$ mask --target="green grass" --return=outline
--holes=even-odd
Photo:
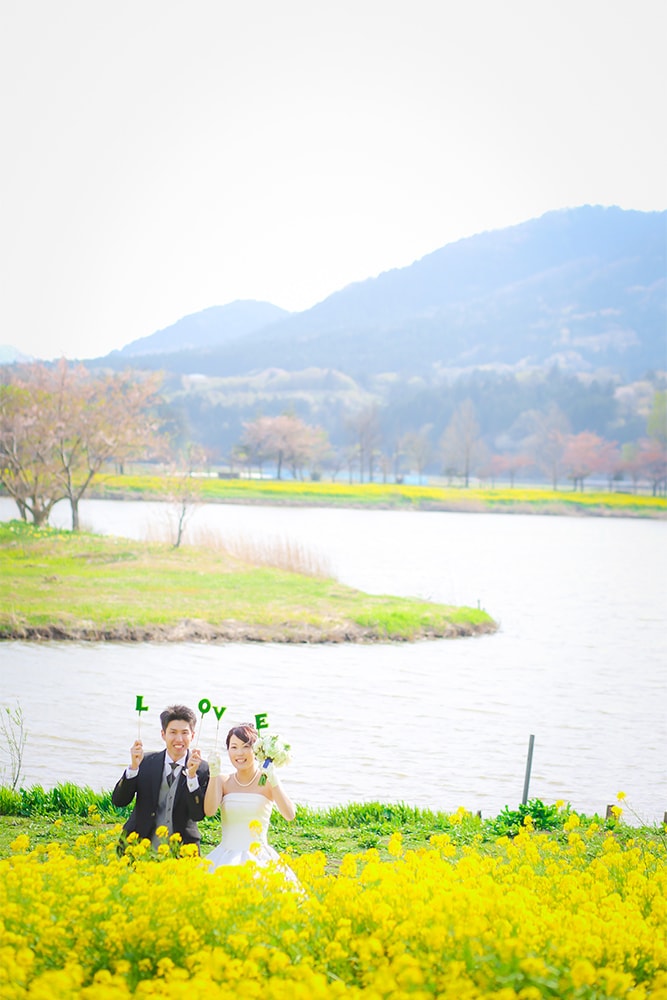
[[[259,480],[251,479],[223,480],[204,478],[192,481],[201,500],[209,502],[323,505],[388,509],[485,511],[659,517],[667,517],[667,498],[638,495],[627,493],[590,492],[502,486],[484,489],[371,483],[360,484],[280,480]],[[90,495],[105,498],[149,498],[164,499],[178,489],[178,480],[166,476],[148,475],[103,475],[95,478]]]
[[[433,834],[446,834],[457,847],[473,844],[492,846],[499,837],[517,835],[526,815],[531,816],[535,830],[565,839],[568,833],[562,828],[572,814],[569,806],[546,805],[537,798],[525,805],[513,810],[507,807],[496,817],[483,818],[461,808],[453,813],[418,808],[401,803],[366,802],[316,809],[298,805],[295,822],[289,824],[276,811],[272,814],[270,840],[278,851],[299,854],[324,851],[329,871],[335,871],[346,854],[377,848],[382,857],[387,857],[387,843],[392,833],[401,832],[405,847],[424,848]],[[15,791],[0,786],[0,858],[9,855],[11,842],[20,834],[28,834],[33,847],[56,840],[71,847],[81,834],[97,829],[109,829],[124,821],[131,809],[118,809],[112,805],[109,791],[100,793],[67,782],[47,791],[40,786]],[[579,815],[583,829],[594,823],[602,830],[613,830],[618,838],[659,838],[665,843],[665,830],[660,827],[629,827],[619,820]],[[202,854],[209,851],[219,842],[220,822],[218,817],[209,817],[199,824],[202,835]]]
[[[273,568],[252,566],[213,546],[174,548],[166,544],[131,542],[126,539],[35,527],[19,521],[0,523],[0,584],[4,598],[0,610],[0,638],[29,638],[41,634],[77,638],[169,638],[250,639],[280,641],[404,640],[495,631],[495,622],[484,612],[398,597],[366,595],[329,578],[315,577]]]

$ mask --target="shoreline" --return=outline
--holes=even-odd
[[[194,492],[192,502],[226,505],[292,507],[421,512],[521,514],[574,517],[602,517],[667,520],[667,498],[633,493],[565,492],[531,488],[471,488],[411,486],[375,483],[343,485],[283,480],[237,480],[193,479]],[[94,500],[174,502],[174,495],[169,493],[169,479],[161,477],[104,475],[87,491],[86,498]]]
[[[410,643],[442,639],[471,638],[494,634],[500,629],[496,622],[474,623],[451,623],[443,629],[423,629],[408,637],[383,633],[379,630],[348,623],[321,629],[311,626],[262,626],[245,623],[228,623],[217,625],[203,620],[195,621],[186,620],[169,625],[99,627],[91,626],[66,626],[58,624],[17,626],[13,629],[4,629],[0,635],[0,643],[13,641],[46,642],[52,641],[93,643],[97,642],[138,643],[187,643],[220,644],[241,643],[302,645],[381,644]]]

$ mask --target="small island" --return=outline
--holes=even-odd
[[[467,607],[456,607],[415,599],[362,593],[331,578],[249,563],[219,547],[183,547],[46,528],[16,520],[0,524],[0,575],[4,581],[4,597],[0,611],[0,640],[25,640],[328,643],[398,642],[480,635],[496,632],[498,625],[486,611]]]

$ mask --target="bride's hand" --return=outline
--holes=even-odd
[[[209,773],[211,777],[218,777],[221,773],[221,758],[220,753],[214,752],[210,754],[208,762],[209,764]]]
[[[279,785],[280,781],[276,766],[272,761],[265,770],[265,771],[269,785],[275,788]]]

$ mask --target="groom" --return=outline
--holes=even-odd
[[[161,713],[161,735],[167,747],[164,751],[145,754],[141,740],[136,740],[130,749],[131,763],[113,790],[112,801],[115,806],[127,806],[136,798],[133,810],[124,827],[124,840],[131,832],[136,832],[140,839],[150,839],[156,849],[160,842],[154,833],[159,826],[166,826],[170,834],[179,833],[184,844],[196,844],[199,849],[201,839],[197,824],[204,816],[204,798],[209,778],[208,764],[202,760],[199,749],[189,749],[196,727],[196,714],[184,705],[171,705]]]

